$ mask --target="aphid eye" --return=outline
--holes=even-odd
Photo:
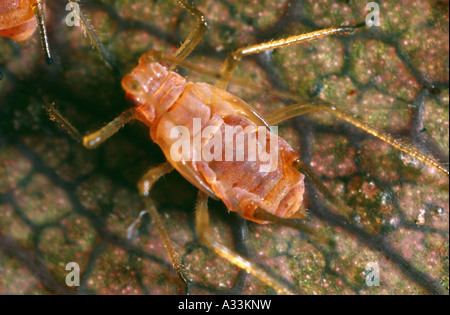
[[[140,95],[145,93],[144,89],[140,83],[136,78],[135,76],[131,75],[126,75],[122,80],[122,86],[123,88],[126,92]]]
[[[150,50],[148,51],[140,57],[139,62],[141,64],[146,64],[155,62],[159,62],[162,60],[162,56],[160,52],[152,50]]]

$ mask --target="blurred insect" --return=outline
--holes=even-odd
[[[0,37],[10,38],[19,42],[23,42],[31,38],[37,27],[39,30],[42,48],[44,52],[47,64],[53,64],[53,59],[51,55],[48,39],[45,16],[45,0],[0,0]],[[111,63],[109,54],[95,35],[93,35],[93,29],[79,9],[79,4],[74,0],[68,0],[65,10],[72,10],[71,17],[75,19],[75,25],[82,27],[86,36],[88,36],[93,47],[98,50],[108,66],[114,69],[114,67]],[[2,75],[0,71],[0,79],[2,79]]]
[[[238,49],[230,54],[217,78],[216,87],[202,83],[190,83],[171,70],[178,65],[202,71],[184,60],[198,44],[208,27],[205,16],[186,0],[175,1],[197,19],[196,26],[187,39],[171,58],[150,50],[139,59],[139,65],[121,80],[127,96],[135,105],[101,129],[82,138],[83,146],[94,149],[133,119],[140,120],[150,128],[151,137],[160,147],[169,161],[145,173],[138,185],[139,190],[163,240],[176,271],[185,281],[189,280],[165,230],[161,219],[152,201],[148,198],[153,185],[161,176],[175,169],[200,190],[196,208],[196,227],[199,238],[202,243],[230,262],[252,274],[280,293],[293,294],[292,290],[256,265],[215,240],[209,222],[207,203],[208,197],[222,200],[229,209],[237,212],[246,219],[261,223],[274,222],[297,228],[323,240],[325,239],[306,225],[288,219],[305,217],[304,210],[301,206],[303,198],[305,174],[309,177],[317,187],[340,211],[347,213],[346,206],[335,197],[300,159],[298,154],[282,139],[269,132],[265,141],[274,138],[279,145],[277,166],[274,172],[263,173],[258,171],[261,162],[238,161],[228,162],[183,159],[175,162],[170,153],[175,141],[170,137],[171,127],[184,126],[191,132],[188,141],[193,141],[194,134],[193,119],[203,118],[201,128],[214,127],[216,131],[229,126],[253,127],[262,126],[270,127],[295,116],[322,111],[331,113],[425,163],[448,176],[448,170],[433,158],[422,153],[409,144],[398,140],[375,129],[332,104],[319,100],[306,103],[300,102],[281,109],[263,118],[246,103],[225,91],[234,71],[242,57],[331,35],[346,35],[354,32],[356,27],[332,28]],[[49,107],[51,114],[72,134],[80,138],[79,133],[55,108]],[[211,144],[206,141],[201,144],[202,149]],[[172,68],[166,67],[166,62],[172,63]],[[248,136],[253,132],[247,132],[244,136]]]
[[[53,62],[50,51],[45,21],[45,4],[44,0],[0,0],[0,37],[6,37],[21,42],[28,40],[34,33],[37,27],[39,29],[42,47],[48,64],[52,64]]]

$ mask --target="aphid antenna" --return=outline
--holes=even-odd
[[[72,9],[72,11],[80,22],[83,29],[89,38],[90,42],[93,47],[100,55],[103,60],[107,66],[119,75],[123,77],[123,73],[116,67],[111,56],[98,37],[95,33],[94,28],[83,13],[82,10],[77,10],[73,4],[73,3],[77,3],[78,6],[80,6],[79,2],[75,0],[67,0]]]
[[[43,106],[49,116],[50,120],[57,122],[76,142],[81,143],[82,136],[80,132],[71,124],[69,120],[64,117],[56,107],[54,102],[50,102],[38,89],[37,93],[42,100]]]

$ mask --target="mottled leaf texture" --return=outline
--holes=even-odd
[[[55,122],[50,120],[42,105],[52,102],[83,133],[99,128],[129,107],[120,86],[121,76],[133,68],[141,54],[150,48],[172,54],[195,25],[193,17],[170,1],[85,0],[81,7],[110,55],[114,71],[105,64],[80,27],[65,25],[65,1],[48,1],[46,9],[49,39],[55,65],[46,65],[37,33],[23,45],[0,38],[0,67],[3,77],[0,88],[0,294],[50,294],[61,293],[104,294],[186,294],[186,289],[174,270],[154,225],[147,217],[132,239],[127,238],[127,229],[139,215],[144,206],[135,185],[146,170],[165,161],[162,152],[150,140],[147,128],[138,122],[127,125],[97,150],[87,150],[75,141]],[[244,221],[216,201],[210,201],[213,228],[218,239],[258,264],[298,293],[307,294],[448,294],[448,224],[449,220],[448,177],[330,115],[315,113],[292,119],[279,125],[280,134],[302,155],[333,194],[352,209],[351,219],[343,216],[308,182],[306,196],[310,225],[336,240],[334,250],[295,230],[275,225],[260,225]],[[366,27],[347,37],[332,37],[244,58],[234,76],[262,87],[260,91],[232,84],[228,89],[265,114],[292,103],[273,95],[272,90],[290,91],[305,99],[319,97],[332,102],[400,139],[410,141],[448,166],[449,134],[449,1],[398,1],[379,1],[381,26]],[[328,27],[365,23],[367,13],[365,1],[291,0],[194,0],[195,4],[208,18],[211,26],[201,44],[187,60],[217,72],[229,52],[239,47]],[[195,188],[175,172],[160,179],[152,193],[168,231],[192,280],[187,289],[190,294],[275,294],[274,290],[255,278],[239,270],[200,245],[195,235],[194,218]],[[80,287],[66,286],[66,264],[76,262],[80,268]],[[180,69],[190,80],[214,83],[214,79],[186,69]],[[380,285],[373,281],[374,266],[379,269]]]

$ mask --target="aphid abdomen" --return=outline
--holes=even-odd
[[[0,37],[7,37],[19,41],[23,41],[29,38],[35,32],[37,24],[35,15],[31,8],[28,0],[11,1],[9,0],[0,0]]]
[[[299,156],[283,139],[273,134],[266,133],[268,143],[270,138],[278,144],[276,169],[268,172],[262,171],[262,166],[267,164],[257,159],[252,161],[247,158],[240,162],[237,156],[237,147],[234,148],[233,161],[215,160],[207,162],[198,163],[197,168],[215,193],[225,204],[228,209],[238,212],[246,219],[262,223],[254,218],[254,212],[258,207],[270,213],[283,218],[298,217],[304,218],[304,213],[298,213],[303,200],[304,186],[304,176],[291,166]],[[227,122],[221,129],[222,133],[227,125]],[[248,151],[248,147],[244,147],[244,151]]]
[[[304,213],[297,213],[303,200],[304,184],[304,176],[293,167],[294,161],[300,157],[283,139],[270,132],[263,126],[258,126],[247,109],[248,105],[238,98],[227,92],[204,83],[190,83],[174,72],[170,72],[158,63],[141,63],[130,74],[124,77],[122,84],[129,98],[135,103],[140,119],[150,127],[150,134],[153,141],[160,146],[167,159],[177,171],[199,189],[210,195],[221,199],[230,210],[240,213],[244,218],[262,223],[254,217],[255,209],[261,208],[268,212],[281,217],[304,217]],[[250,159],[250,149],[268,151],[271,143],[276,143],[276,150],[272,154],[274,166],[268,171],[262,171],[269,161],[262,161],[257,154],[255,159]],[[236,142],[227,153],[226,134],[231,129],[237,132],[231,139]],[[262,136],[257,133],[258,127],[266,131]],[[250,141],[251,136],[256,140],[256,147],[249,146],[255,143]],[[238,138],[244,141],[238,146]]]

